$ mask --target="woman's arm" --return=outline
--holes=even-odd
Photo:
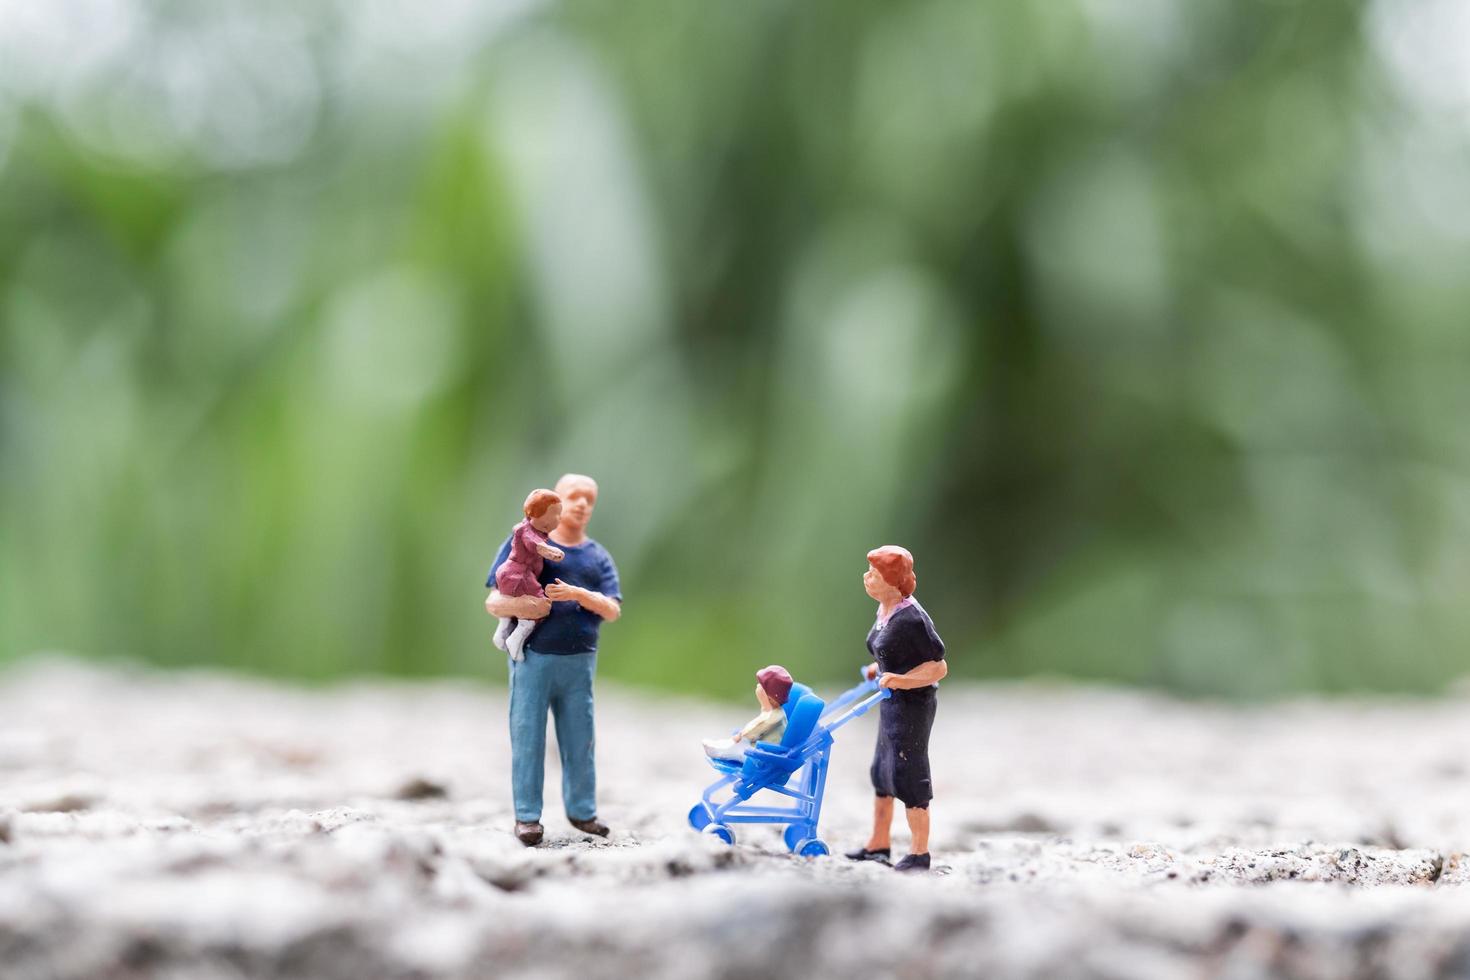
[[[947,676],[947,664],[943,659],[924,663],[904,674],[882,673],[879,678],[880,687],[895,689],[913,689],[935,684]]]

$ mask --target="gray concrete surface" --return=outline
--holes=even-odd
[[[788,857],[772,828],[747,829],[734,849],[689,832],[683,817],[710,776],[697,743],[745,721],[746,710],[601,686],[598,705],[601,815],[615,830],[606,842],[575,833],[561,817],[555,760],[548,762],[547,844],[526,850],[511,837],[503,690],[473,683],[359,683],[312,691],[214,674],[160,674],[42,660],[0,674],[0,978],[467,977],[1429,977],[1470,975],[1470,862],[1461,853],[1470,837],[1470,704],[1463,700],[1298,702],[1244,709],[1096,688],[945,684],[935,735],[934,873],[903,878],[879,866]],[[836,749],[822,834],[837,850],[862,842],[871,805],[866,773],[874,722],[866,718],[844,729]]]

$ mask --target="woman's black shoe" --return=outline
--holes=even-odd
[[[926,871],[930,870],[930,856],[928,853],[907,855],[894,866],[894,870],[899,872]]]
[[[845,856],[850,860],[859,861],[877,861],[888,864],[891,856],[891,849],[887,848],[869,850],[865,847],[852,851],[846,852]]]

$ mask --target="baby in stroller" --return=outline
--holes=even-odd
[[[785,668],[778,665],[770,665],[757,672],[755,694],[761,710],[756,717],[728,738],[703,740],[705,754],[711,758],[737,762],[743,760],[747,749],[758,741],[779,742],[784,734],[787,720],[784,708],[793,686],[792,676]]]

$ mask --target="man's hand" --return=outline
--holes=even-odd
[[[548,598],[554,601],[575,601],[581,604],[585,595],[587,594],[587,590],[567,584],[557,578],[553,583],[546,586],[544,590]]]
[[[871,663],[865,666],[863,676],[868,680],[874,680],[878,675],[879,672],[877,663]]]
[[[903,689],[903,676],[886,672],[878,676],[878,683],[880,688],[895,689]]]
[[[569,585],[557,578],[553,583],[545,586],[545,594],[552,600],[577,602],[581,607],[597,615],[607,622],[615,621],[620,617],[621,611],[619,602],[600,593],[584,588]]]

